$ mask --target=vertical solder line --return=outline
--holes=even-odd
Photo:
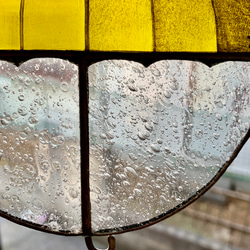
[[[155,15],[154,4],[154,0],[151,0],[151,12],[152,22],[152,26],[153,42],[153,51],[156,51],[156,42],[155,27]]]
[[[23,29],[24,23],[23,25],[24,21],[24,10],[25,0],[21,0],[20,5],[19,17],[20,19],[20,31],[19,29],[20,35],[20,50],[23,50],[24,48],[24,38]]]
[[[81,203],[82,211],[81,209],[82,215],[82,234],[86,236],[92,234],[91,229],[91,209],[90,198],[89,175],[89,146],[88,111],[88,76],[87,72],[88,68],[86,60],[83,55],[83,58],[80,58],[79,65],[79,98],[80,120],[80,144],[81,150],[80,148],[81,156]]]
[[[85,0],[85,50],[88,51],[89,49],[89,1],[87,0]]]

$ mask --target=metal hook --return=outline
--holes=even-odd
[[[111,234],[108,239],[109,247],[105,250],[115,250],[115,239]],[[87,246],[89,250],[98,250],[100,249],[96,249],[93,244],[92,239],[92,237],[86,237],[85,240]]]

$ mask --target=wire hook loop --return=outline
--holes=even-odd
[[[87,246],[89,250],[101,250],[96,248],[95,248],[93,244],[92,237],[86,237],[85,240]],[[111,234],[108,239],[109,246],[108,247],[106,250],[115,250],[115,239]]]

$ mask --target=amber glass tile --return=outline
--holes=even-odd
[[[152,14],[152,10],[151,1],[147,0],[126,0],[128,1],[120,0],[107,1],[99,0],[89,0],[89,44],[90,50],[117,51],[153,51],[153,37]]]
[[[250,50],[249,46],[250,40],[248,37],[250,34],[250,0],[218,0],[214,1],[214,5],[216,17],[217,26],[218,42],[218,51],[227,52],[249,52]]]
[[[20,49],[20,18],[19,14],[20,4],[20,0],[12,0],[4,1],[6,0],[1,0],[0,3],[0,50],[3,49]]]
[[[85,50],[85,0],[70,0],[72,1],[64,0],[57,1],[45,0],[41,1],[25,0],[24,17],[24,49],[41,49],[64,50]]]
[[[182,0],[178,1],[172,0],[167,1],[165,0],[155,0],[154,3],[155,31],[155,42],[157,51],[181,51],[204,52],[217,52],[216,30],[215,17],[211,0],[198,0],[190,1]]]

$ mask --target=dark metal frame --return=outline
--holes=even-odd
[[[86,236],[116,234],[139,229],[149,226],[165,219],[181,210],[196,200],[206,192],[210,188],[211,188],[226,170],[250,136],[250,129],[241,143],[236,149],[230,160],[221,168],[213,179],[205,186],[194,195],[187,200],[163,214],[150,220],[141,223],[123,227],[124,228],[110,229],[104,230],[94,233],[91,232],[91,207],[90,200],[89,177],[89,151],[88,118],[88,83],[87,68],[92,64],[103,60],[120,59],[136,61],[142,64],[146,67],[155,62],[161,60],[167,60],[176,59],[198,61],[210,66],[226,61],[250,61],[250,54],[246,53],[164,53],[157,52],[135,53],[109,52],[69,51],[0,51],[0,60],[11,62],[18,66],[20,64],[30,59],[42,57],[43,58],[50,57],[64,59],[69,61],[78,65],[79,69],[79,93],[80,115],[80,124],[81,128],[80,132],[81,158],[81,184],[82,192],[81,196],[82,206],[82,233],[76,234],[67,231],[55,232],[46,227],[19,219],[9,215],[7,213],[0,211],[0,216],[4,217],[18,224],[41,231],[55,234],[71,236],[79,235]]]

